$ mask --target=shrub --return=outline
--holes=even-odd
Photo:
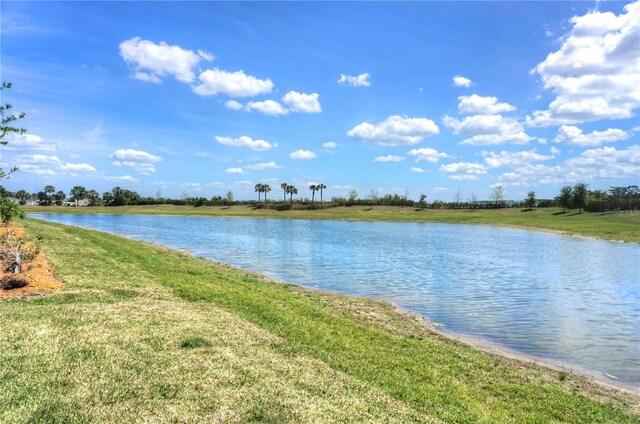
[[[36,243],[28,241],[28,239],[24,236],[19,236],[10,231],[0,237],[0,262],[3,268],[7,272],[12,272],[17,274],[23,270],[23,265],[35,259],[39,252],[39,247]]]
[[[274,207],[275,210],[280,211],[292,210],[292,205],[289,203],[284,203],[280,204],[276,204]]]

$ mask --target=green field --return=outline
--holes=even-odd
[[[586,212],[579,214],[577,210],[570,210],[565,213],[560,208],[552,208],[525,210],[517,208],[505,209],[470,210],[432,209],[421,210],[408,207],[391,207],[377,206],[372,209],[360,206],[310,210],[277,211],[273,209],[256,209],[246,206],[220,207],[197,207],[164,205],[152,206],[97,207],[86,208],[64,207],[22,207],[28,213],[78,213],[191,215],[242,217],[267,217],[297,219],[373,220],[390,221],[469,223],[498,225],[557,232],[576,235],[631,242],[640,242],[640,213],[630,214],[607,214]]]
[[[528,363],[487,354],[426,330],[421,321],[379,301],[331,294],[271,281],[264,277],[141,242],[79,228],[28,219],[22,222],[30,234],[43,236],[42,245],[56,274],[66,282],[63,290],[41,297],[0,301],[0,421],[4,423],[161,422],[386,422],[524,423],[567,422],[639,423],[638,397],[606,389],[581,378]]]

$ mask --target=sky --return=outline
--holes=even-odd
[[[28,131],[2,147],[2,165],[21,167],[5,184],[8,189],[34,192],[49,184],[67,192],[74,184],[104,192],[117,185],[147,196],[224,196],[230,189],[237,199],[253,199],[255,183],[271,184],[275,195],[283,181],[297,186],[301,197],[310,197],[309,184],[326,184],[325,197],[344,196],[354,188],[363,199],[374,189],[381,195],[392,193],[450,201],[458,189],[464,198],[488,199],[493,186],[503,184],[506,199],[522,199],[533,189],[539,198],[553,198],[564,184],[587,183],[592,189],[640,184],[640,2],[240,2],[5,2],[0,2],[0,72],[2,81],[12,81],[14,88],[2,92],[2,100],[28,115],[21,123]]]

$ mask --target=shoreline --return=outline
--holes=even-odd
[[[569,374],[583,378],[608,389],[620,391],[631,395],[640,396],[640,385],[636,386],[632,384],[609,377],[603,372],[592,370],[562,361],[532,355],[477,336],[450,331],[443,330],[427,317],[420,315],[393,302],[380,297],[370,297],[343,293],[310,287],[301,284],[289,282],[255,271],[243,268],[211,258],[196,255],[192,250],[175,248],[160,243],[137,239],[127,235],[99,230],[75,224],[54,223],[60,225],[81,228],[86,230],[99,232],[147,244],[159,248],[202,259],[235,271],[255,276],[266,282],[294,286],[300,289],[307,290],[318,293],[347,298],[357,298],[374,300],[388,304],[399,314],[409,319],[413,317],[419,320],[426,331],[431,332],[446,338],[463,344],[491,355],[495,355],[560,372],[565,372]]]

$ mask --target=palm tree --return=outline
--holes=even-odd
[[[321,200],[321,204],[322,204],[323,190],[327,188],[327,186],[323,184],[320,184],[316,186],[316,189],[320,191]]]
[[[258,203],[260,202],[262,190],[262,184],[256,184],[254,188],[254,191],[258,193]]]
[[[311,202],[313,205],[315,192],[317,190],[317,186],[315,185],[310,185],[309,188],[312,192],[312,202]]]
[[[262,187],[262,189],[264,193],[264,202],[267,203],[267,193],[271,191],[271,189],[270,185],[266,184],[265,183]]]
[[[290,197],[291,205],[293,202],[292,198],[293,196],[293,195],[298,193],[298,192],[297,188],[291,185],[288,185],[286,191],[289,195],[290,193]]]
[[[82,186],[74,186],[71,190],[70,192],[72,200],[74,200],[76,204],[77,207],[80,199],[81,200],[85,198],[87,193],[87,190]]]
[[[15,193],[16,198],[19,200],[19,201],[21,205],[26,203],[26,200],[30,198],[30,195],[24,190],[20,190]]]
[[[288,183],[285,182],[280,185],[280,186],[283,190],[283,201],[285,201],[286,203],[286,199]]]

